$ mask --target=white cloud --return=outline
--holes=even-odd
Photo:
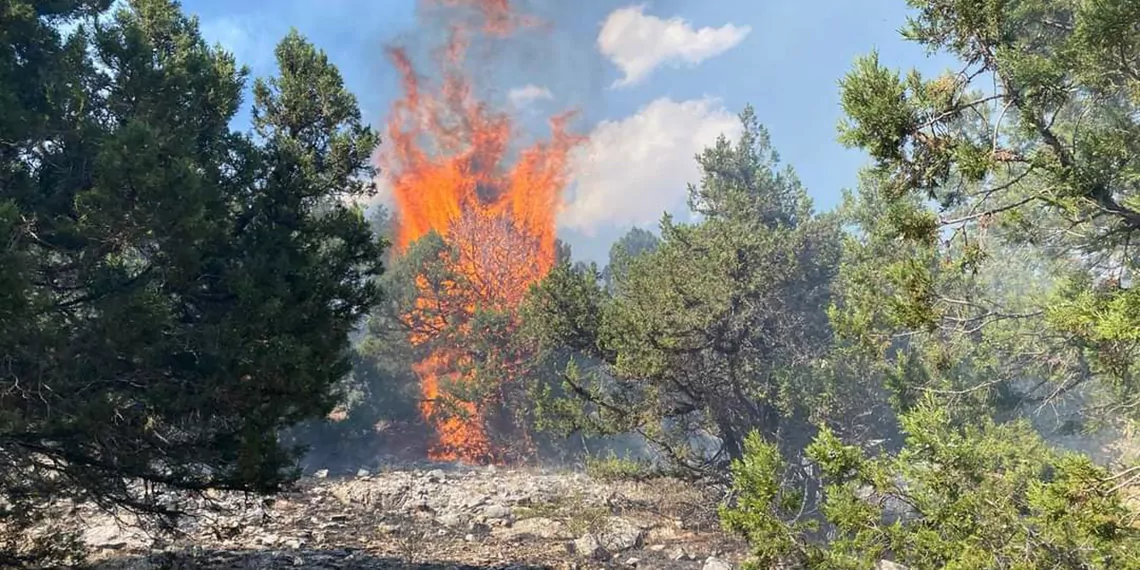
[[[627,118],[599,123],[592,131],[587,142],[572,156],[571,171],[574,181],[574,189],[559,217],[560,225],[592,235],[599,227],[627,224],[641,225],[656,222],[664,212],[677,210],[687,199],[687,183],[698,181],[699,169],[693,157],[723,134],[734,140],[742,130],[737,115],[726,110],[718,100],[710,98],[677,102],[665,97],[654,101]]]
[[[679,66],[683,64],[694,65],[725,52],[739,44],[752,30],[747,26],[737,26],[730,23],[717,28],[707,27],[696,29],[688,22],[678,16],[667,20],[643,13],[646,7],[642,4],[614,10],[605,20],[597,40],[598,49],[624,73],[624,77],[615,82],[613,87],[623,87],[633,85],[643,80],[654,70],[662,65]]]
[[[508,98],[515,107],[523,107],[539,100],[549,100],[553,99],[553,95],[549,89],[530,84],[523,87],[511,89],[508,94]]]
[[[219,43],[237,59],[238,65],[249,65],[255,72],[264,71],[273,64],[275,43],[262,28],[246,18],[223,17],[206,21],[200,25],[201,34],[208,43]]]

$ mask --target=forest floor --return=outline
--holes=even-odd
[[[349,477],[330,477],[321,472],[303,479],[295,491],[269,499],[221,493],[199,499],[173,537],[155,537],[121,522],[122,518],[94,510],[84,514],[84,540],[95,553],[93,567],[99,570],[292,568],[301,570],[386,568],[445,569],[521,569],[652,568],[686,570],[728,570],[737,565],[744,547],[720,531],[716,518],[717,495],[676,480],[604,481],[571,471],[441,465],[357,473]]]

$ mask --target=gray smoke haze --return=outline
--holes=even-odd
[[[518,132],[513,140],[517,148],[548,138],[550,117],[568,111],[577,112],[571,130],[589,138],[573,152],[570,168],[572,182],[564,191],[565,206],[559,218],[559,236],[572,245],[576,258],[604,262],[610,244],[634,225],[655,230],[661,215],[667,211],[685,220],[686,183],[697,182],[698,174],[693,156],[723,133],[731,138],[740,133],[735,109],[728,110],[714,97],[677,101],[658,93],[638,93],[639,108],[631,108],[631,99],[621,83],[629,78],[631,68],[640,78],[655,66],[691,66],[730,48],[750,30],[727,23],[717,28],[701,27],[673,18],[678,2],[656,2],[648,8],[625,0],[566,2],[551,0],[519,0],[514,3],[517,13],[540,20],[541,26],[519,28],[506,37],[475,33],[464,61],[476,95],[493,109],[512,115]],[[428,86],[437,83],[439,68],[433,56],[446,42],[451,26],[463,22],[466,29],[478,29],[480,20],[477,11],[442,7],[425,1],[417,12],[417,24],[389,43],[404,48]],[[378,78],[392,93],[395,76],[390,61],[377,66]],[[617,37],[636,37],[636,42],[623,39],[604,48],[617,52],[604,55],[600,40],[607,21],[609,44]]]
[[[417,26],[399,35],[393,45],[405,48],[411,56],[420,74],[430,79],[438,79],[436,66],[432,56],[446,41],[452,25],[462,24],[475,29],[467,55],[466,66],[478,95],[499,110],[512,113],[522,123],[524,139],[545,134],[545,118],[562,110],[576,110],[580,113],[574,124],[579,132],[585,132],[607,113],[608,88],[621,74],[612,64],[598,55],[597,40],[602,24],[610,13],[629,4],[628,0],[599,0],[587,2],[568,2],[556,0],[517,0],[512,3],[517,14],[534,17],[542,22],[536,26],[520,26],[512,34],[502,37],[478,32],[479,15],[475,10],[438,6],[431,2],[421,2],[417,11]],[[521,112],[510,104],[509,92],[529,86],[546,89],[551,98],[532,101],[540,108]],[[654,4],[655,9],[668,10],[672,1]]]

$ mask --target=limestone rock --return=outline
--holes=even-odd
[[[705,562],[702,570],[733,570],[733,565],[722,559],[715,557],[709,557]]]
[[[461,513],[453,512],[449,512],[438,515],[435,520],[441,525],[448,528],[453,528],[463,526],[467,521],[467,517]]]
[[[510,527],[499,530],[497,534],[513,538],[528,535],[544,539],[566,539],[571,537],[562,522],[543,517],[534,517],[517,521]]]
[[[620,552],[640,547],[645,534],[644,530],[629,520],[619,517],[611,517],[606,520],[602,530],[598,534],[598,539],[602,547],[611,552]]]
[[[574,550],[580,557],[601,560],[608,558],[607,554],[605,550],[594,535],[588,533],[573,542]]]
[[[510,508],[500,504],[493,504],[484,507],[482,513],[489,519],[495,520],[508,519],[511,515],[512,512]]]
[[[146,546],[149,542],[145,534],[136,529],[120,525],[115,519],[106,518],[84,529],[81,538],[82,542],[89,547],[96,549],[107,549],[114,550],[132,548],[140,548]]]
[[[355,570],[385,566],[405,548],[415,548],[418,564],[455,563],[447,567],[518,568],[518,558],[544,551],[563,568],[646,568],[701,569],[709,553],[726,560],[730,557],[702,550],[700,558],[680,548],[684,540],[681,524],[670,524],[676,515],[641,508],[642,501],[654,508],[658,491],[622,482],[602,483],[577,473],[558,470],[450,467],[437,469],[435,464],[388,465],[382,462],[368,464],[369,471],[336,468],[350,477],[303,478],[298,486],[267,502],[229,491],[216,491],[187,509],[204,515],[180,520],[178,539],[152,546],[150,537],[139,537],[139,548],[115,526],[107,526],[94,508],[84,516],[89,543],[96,543],[93,554],[108,561],[131,560],[150,570],[173,567],[230,570],[241,568],[297,568],[301,570]],[[563,545],[571,555],[560,559],[553,550]],[[128,570],[117,566],[94,566],[99,570]],[[730,566],[710,566],[708,570],[722,570]],[[876,570],[901,570],[886,565]],[[375,465],[387,465],[379,474]]]
[[[886,560],[881,560],[876,563],[875,570],[908,570],[908,567],[898,563],[892,561]]]
[[[255,539],[255,542],[260,545],[271,547],[275,546],[281,542],[281,538],[276,535],[271,533],[268,533],[257,536]]]
[[[462,509],[463,508],[473,509],[484,505],[490,502],[490,496],[479,494],[471,494],[459,497],[456,501]]]

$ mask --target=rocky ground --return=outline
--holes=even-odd
[[[575,472],[452,467],[431,469],[404,469],[373,473],[362,471],[354,477],[334,478],[320,472],[304,480],[298,491],[268,500],[232,495],[216,495],[201,500],[173,538],[157,538],[120,523],[119,518],[96,510],[84,514],[85,541],[94,551],[97,570],[294,568],[306,569],[437,568],[495,569],[646,568],[708,570],[730,570],[739,559],[741,545],[719,531],[715,517],[716,497],[674,480],[603,482]]]

